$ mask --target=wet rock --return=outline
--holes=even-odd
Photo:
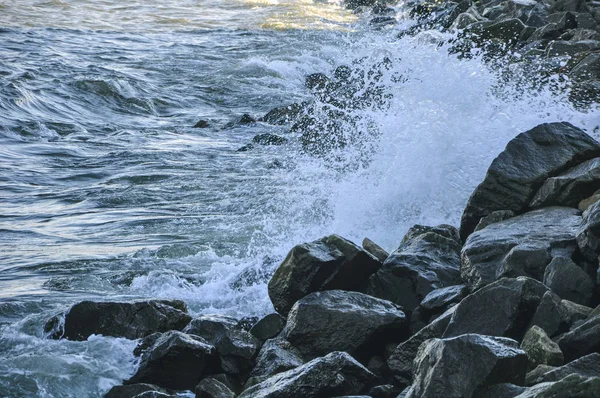
[[[195,128],[206,128],[210,127],[210,123],[206,120],[200,120],[192,127]]]
[[[524,380],[527,366],[527,357],[524,351],[520,350],[516,341],[510,339],[472,334],[468,334],[448,339],[431,339],[423,343],[415,360],[415,380],[406,398],[426,398],[431,397],[464,398],[477,397],[476,391],[480,388],[503,382],[517,384],[522,384]]]
[[[544,330],[537,326],[533,326],[526,333],[521,344],[521,348],[526,352],[529,363],[529,368],[533,369],[540,365],[559,366],[563,364],[564,358],[559,346],[548,337]]]
[[[482,388],[479,392],[479,398],[513,398],[526,391],[526,388],[509,383],[500,383],[488,387]]]
[[[538,366],[529,372],[527,374],[525,380],[525,385],[527,386],[531,386],[537,384],[536,380],[548,372],[557,368],[555,366],[543,365],[538,365]]]
[[[303,365],[304,363],[300,354],[288,341],[281,339],[270,339],[265,342],[258,355],[256,361],[256,365],[251,372],[246,388],[259,383],[274,375]]]
[[[387,258],[380,270],[369,279],[366,294],[393,302],[410,311],[417,307],[425,296],[434,290],[448,286],[460,284],[460,252],[461,244],[455,229],[450,226],[429,227],[415,226],[407,233],[398,249]]]
[[[244,114],[237,120],[236,124],[241,125],[246,125],[251,124],[256,122],[256,119],[255,119],[251,116],[248,114]]]
[[[253,146],[255,145],[249,144],[243,146],[238,149],[237,148],[237,152],[246,152],[251,150],[255,147]]]
[[[216,348],[207,343],[204,339],[177,331],[170,331],[161,335],[142,355],[139,368],[132,378],[128,380],[123,384],[152,383],[167,388],[178,390],[193,390],[204,376],[220,372],[219,360]]]
[[[473,231],[481,218],[497,210],[511,210],[518,214],[526,210],[531,199],[547,178],[554,176],[575,165],[590,159],[600,156],[600,145],[584,132],[567,122],[542,124],[526,132],[520,134],[509,143],[506,148],[492,163],[483,182],[475,190],[471,196],[463,214],[461,225],[461,237],[464,241]]]
[[[582,212],[585,212],[590,206],[599,201],[600,201],[600,190],[596,191],[595,191],[593,195],[580,201],[578,205],[578,209]]]
[[[435,315],[442,313],[448,309],[451,305],[459,303],[467,294],[467,289],[465,285],[456,285],[434,290],[427,295],[420,304],[420,312],[428,318]]]
[[[478,40],[482,41],[494,39],[498,39],[506,43],[511,43],[513,44],[517,42],[522,32],[525,28],[523,22],[515,18],[494,22],[484,22],[474,26],[470,29],[471,33],[475,34]]]
[[[374,387],[370,389],[368,395],[373,398],[396,398],[401,391],[398,387],[391,384],[387,384],[383,385],[379,385]]]
[[[345,351],[356,357],[364,357],[367,353],[372,356],[378,354],[387,343],[402,341],[406,334],[408,328],[406,316],[399,307],[389,302],[360,293],[337,290],[312,293],[298,301],[290,311],[282,336],[294,346],[306,358],[312,358],[334,351]]]
[[[570,71],[569,76],[573,79],[578,81],[587,80],[600,80],[600,53],[591,53],[581,61]]]
[[[303,113],[306,108],[307,104],[295,104],[297,103],[281,107],[275,108],[268,112],[261,120],[264,122],[275,125],[282,125],[290,123],[294,121]]]
[[[532,211],[510,219],[490,225],[482,230],[475,232],[469,236],[462,250],[461,274],[470,289],[474,290],[492,282],[497,279],[503,277],[529,276],[539,280],[543,279],[545,269],[553,257],[561,256],[570,257],[576,248],[575,234],[581,222],[581,217],[576,209],[561,207],[552,207]]]
[[[260,320],[250,329],[250,333],[260,341],[265,341],[274,337],[278,335],[283,329],[285,325],[286,321],[282,316],[276,313],[272,313],[267,315]]]
[[[444,334],[445,338],[452,337],[468,333],[476,333],[494,336],[508,337],[520,341],[524,335],[537,309],[544,294],[548,289],[541,283],[528,277],[520,277],[516,279],[504,278],[477,291],[468,296],[459,303]]]
[[[364,238],[362,245],[363,249],[371,254],[378,259],[382,263],[389,257],[389,253],[374,242],[368,238]]]
[[[499,210],[493,212],[486,216],[481,218],[481,219],[475,228],[475,231],[478,231],[492,224],[500,222],[515,216],[515,212],[508,210]]]
[[[405,384],[410,384],[413,379],[413,363],[419,348],[423,342],[429,339],[442,337],[456,308],[452,307],[434,321],[414,334],[407,340],[396,347],[388,359],[388,366],[391,372],[394,376],[397,382]]]
[[[584,213],[581,225],[577,232],[577,243],[581,251],[587,259],[595,263],[600,255],[600,202],[596,202],[587,209]]]
[[[226,385],[214,378],[205,378],[196,386],[195,390],[195,394],[196,398],[235,398],[236,394]]]
[[[586,321],[572,330],[559,337],[557,342],[563,353],[564,354],[565,362],[569,362],[588,354],[595,352],[600,352],[600,316],[596,316]]]
[[[262,133],[254,136],[252,141],[257,144],[266,146],[273,145],[282,145],[289,141],[285,138],[274,134],[268,133]]]
[[[243,391],[239,398],[317,397],[336,396],[359,394],[369,388],[375,380],[375,376],[348,354],[343,352],[334,352],[322,357],[317,358],[297,368],[276,375]]]
[[[596,49],[600,48],[600,42],[587,40],[583,41],[572,41],[556,40],[558,41],[553,41],[548,45],[546,53],[548,57],[559,56],[574,56],[581,53],[586,53]]]
[[[562,300],[553,291],[548,291],[543,296],[531,322],[531,326],[538,326],[544,330],[550,337],[554,337],[569,330],[572,324],[579,320],[586,319],[589,314],[590,308],[578,305],[567,300]]]
[[[181,330],[189,323],[191,319],[183,302],[175,300],[164,300],[162,301],[149,301],[129,303],[111,302],[98,302],[84,301],[74,305],[65,315],[64,330],[54,330],[53,338],[65,338],[71,340],[85,340],[92,334],[133,339],[141,338],[156,332],[164,332],[170,330]],[[50,320],[45,327],[46,332],[50,332],[57,327],[56,320]]]
[[[535,194],[530,204],[531,207],[544,207],[557,205],[562,206],[576,207],[580,201],[592,195],[600,186],[600,158],[595,158],[582,163],[557,176],[547,179],[539,190]]]
[[[111,388],[104,398],[133,398],[138,396],[143,393],[148,393],[153,392],[163,394],[170,397],[173,395],[167,390],[162,388],[155,385],[150,384],[140,383],[141,384],[123,385],[115,386]]]
[[[290,252],[274,274],[268,285],[268,293],[275,308],[281,315],[286,315],[297,300],[312,292],[332,289],[361,290],[367,278],[381,267],[381,264],[376,258],[353,243],[337,235],[332,235],[316,241],[295,246]]]
[[[554,258],[546,268],[544,276],[544,284],[562,298],[572,301],[579,304],[586,305],[590,303],[594,288],[594,283],[586,272],[575,264],[572,260],[562,257]]]
[[[515,398],[556,398],[560,397],[571,398],[600,398],[600,378],[587,378],[576,374],[572,374],[557,382],[542,383],[529,388]]]
[[[546,369],[542,367],[535,378],[528,376],[529,385],[537,384],[545,382],[552,382],[561,380],[571,374],[576,374],[585,377],[600,377],[600,354],[596,353],[592,353],[559,367]]]
[[[245,316],[236,322],[236,324],[235,328],[246,332],[249,332],[252,328],[259,320],[259,318],[255,316]]]

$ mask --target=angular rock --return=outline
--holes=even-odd
[[[542,383],[529,388],[522,393],[514,398],[600,398],[600,378],[596,377],[592,378],[587,378],[576,374],[572,374],[557,382]]]
[[[538,326],[544,330],[550,337],[554,337],[569,330],[572,324],[580,320],[586,319],[592,309],[571,302],[567,300],[561,300],[553,291],[548,291],[543,296],[531,322],[531,326]]]
[[[243,391],[239,398],[269,398],[302,397],[328,397],[358,394],[369,389],[376,377],[347,353],[341,352],[333,352],[323,357],[319,357],[295,369],[280,373],[266,380]]]
[[[587,209],[584,213],[581,225],[577,232],[577,243],[581,251],[587,259],[593,262],[598,261],[598,257],[600,254],[600,202],[596,202]]]
[[[481,389],[479,392],[479,398],[513,398],[527,390],[526,388],[509,383],[500,383]]]
[[[559,366],[563,364],[564,358],[562,353],[558,345],[548,337],[544,330],[537,326],[533,326],[526,333],[521,344],[521,348],[526,352],[529,363],[529,368],[533,369],[540,365]]]
[[[590,53],[571,70],[569,74],[570,77],[577,81],[588,80],[600,80],[600,53]]]
[[[142,393],[153,392],[164,394],[171,396],[169,391],[155,385],[149,384],[139,383],[141,384],[123,385],[115,386],[111,388],[104,398],[131,398],[136,397]]]
[[[478,231],[492,224],[500,222],[515,216],[515,212],[508,210],[499,210],[491,213],[486,216],[481,218],[481,219],[475,228],[475,231]]]
[[[516,279],[504,278],[468,296],[459,303],[444,334],[445,338],[471,333],[508,337],[520,341],[524,335],[538,307],[543,295],[549,290],[541,283],[528,277],[520,277]]]
[[[156,332],[165,332],[171,330],[181,330],[189,323],[191,319],[183,302],[175,300],[156,300],[150,301],[128,303],[114,302],[98,302],[84,301],[74,305],[66,314],[63,329],[55,332],[52,337],[80,341],[85,340],[92,334],[133,339],[142,338]],[[55,324],[54,320],[50,320],[45,328],[46,332],[51,332]]]
[[[210,127],[210,123],[206,120],[200,120],[192,127],[195,128],[206,128]]]
[[[569,332],[561,336],[557,341],[564,355],[565,362],[569,362],[588,354],[595,352],[600,352],[600,316],[596,316],[596,317],[589,319]]]
[[[554,366],[544,365],[540,365],[535,368],[529,372],[527,374],[525,380],[525,385],[527,386],[531,386],[537,384],[538,384],[536,380],[541,377],[545,374],[557,368]]]
[[[389,253],[374,242],[372,241],[368,238],[364,238],[362,244],[362,246],[366,251],[370,253],[378,259],[382,263],[389,257]]]
[[[594,192],[591,196],[584,199],[580,201],[578,205],[578,208],[581,212],[585,212],[590,206],[599,201],[600,201],[600,190]]]
[[[379,271],[369,278],[366,294],[393,302],[400,305],[407,310],[411,311],[418,306],[423,298],[433,290],[448,286],[460,284],[460,250],[461,244],[456,229],[450,226],[426,227],[417,225],[410,229],[397,250],[388,257]]]
[[[435,398],[440,397],[453,398],[464,398],[477,397],[477,390],[484,387],[503,382],[517,384],[522,384],[524,380],[527,366],[527,357],[524,351],[520,350],[516,341],[510,339],[472,334],[468,334],[448,339],[431,339],[423,343],[415,360],[415,380],[406,398]]]
[[[592,353],[559,367],[548,369],[544,372],[538,372],[537,378],[531,378],[528,380],[530,384],[529,385],[537,384],[545,382],[552,382],[561,380],[571,374],[576,374],[583,377],[600,377],[600,354],[596,353]]]
[[[283,329],[285,325],[286,321],[282,316],[276,313],[272,313],[267,315],[260,320],[250,329],[250,333],[260,341],[265,341],[269,339],[273,338],[279,334]]]
[[[462,216],[460,232],[461,237],[464,241],[473,231],[481,218],[497,210],[510,210],[518,214],[525,211],[532,198],[547,178],[554,176],[575,165],[596,157],[600,157],[600,145],[583,131],[566,122],[542,124],[519,135],[509,142],[506,148],[492,163],[483,182],[475,190],[471,196]]]
[[[268,293],[275,308],[281,315],[287,315],[294,303],[308,294],[317,291],[338,289],[351,290],[357,290],[361,289],[367,278],[381,267],[381,263],[373,256],[351,242],[337,235],[332,235],[316,241],[295,246],[290,252],[274,274],[268,285]]]
[[[268,133],[263,133],[257,135],[253,137],[253,142],[260,145],[282,145],[286,143],[289,139],[274,134]]]
[[[491,225],[470,235],[467,240],[462,250],[461,276],[472,291],[503,277],[529,276],[542,281],[545,269],[553,257],[559,256],[570,257],[577,247],[575,236],[581,222],[581,218],[577,209],[562,207],[552,207],[532,211]]]
[[[306,358],[312,358],[334,351],[344,351],[356,357],[362,357],[366,354],[375,355],[388,343],[402,341],[407,331],[407,320],[405,315],[399,307],[387,301],[378,299],[361,293],[336,290],[312,293],[297,302],[289,313],[286,325],[281,336],[288,341]]]
[[[467,289],[465,285],[454,285],[456,286],[451,286],[434,290],[427,295],[420,304],[420,313],[426,316],[430,316],[442,313],[448,309],[453,304],[459,303],[467,294]]]
[[[295,104],[297,103],[286,106],[279,107],[273,109],[266,114],[261,120],[267,123],[277,125],[282,125],[293,122],[295,120],[300,116],[305,109],[307,104]]]
[[[190,335],[177,331],[170,331],[161,335],[142,355],[140,366],[132,378],[124,382],[124,384],[150,383],[177,390],[193,390],[204,376],[221,372],[217,350],[200,337]]]
[[[195,390],[195,394],[196,398],[235,398],[236,394],[232,391],[224,384],[217,380],[213,378],[205,378],[196,386]]]
[[[256,360],[256,365],[251,372],[249,380],[246,387],[259,383],[274,375],[300,366],[304,364],[300,354],[289,342],[281,339],[272,339],[266,341],[259,353]]]
[[[561,257],[556,257],[546,268],[544,278],[544,284],[562,298],[572,301],[579,304],[585,305],[589,304],[593,294],[594,288],[594,284],[592,280],[586,272],[575,264],[572,260]]]

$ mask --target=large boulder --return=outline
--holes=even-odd
[[[530,384],[537,384],[545,382],[551,382],[558,381],[571,374],[577,374],[586,377],[600,377],[600,354],[596,353],[592,353],[559,367],[549,369],[545,372],[541,372],[536,378],[529,380]]]
[[[594,284],[591,278],[582,268],[578,266],[570,259],[561,257],[557,257],[546,267],[543,282],[547,286],[559,296],[564,299],[583,305],[588,305],[592,297],[594,290]]]
[[[591,205],[583,214],[583,220],[581,225],[577,232],[577,242],[581,251],[587,259],[595,263],[597,262],[600,255],[600,200]]]
[[[543,284],[533,279],[525,277],[521,277],[514,279],[504,278],[468,296],[459,303],[444,334],[445,338],[471,333],[508,337],[520,341],[524,335],[538,307],[543,296],[548,290]]]
[[[211,377],[203,379],[196,387],[195,390],[195,398],[235,398],[236,394],[225,384],[214,378]]]
[[[564,355],[566,363],[593,352],[600,352],[600,316],[596,316],[591,318],[560,337],[557,341]]]
[[[280,333],[285,325],[286,321],[282,316],[276,313],[272,313],[267,315],[261,319],[255,324],[252,327],[249,332],[255,337],[259,340],[263,342],[276,336]]]
[[[411,311],[418,306],[425,296],[435,289],[460,284],[460,252],[461,244],[457,231],[454,227],[443,225],[436,227],[426,227],[417,225],[411,228],[405,236],[398,249],[387,258],[380,270],[370,278],[366,293],[376,297],[391,301],[400,305],[408,311]]]
[[[193,390],[205,375],[220,373],[220,363],[217,350],[202,338],[177,331],[169,331],[154,339],[153,343],[143,351],[138,371],[123,384],[151,383],[161,387],[179,390]]]
[[[533,369],[540,365],[559,366],[563,364],[564,358],[557,343],[556,343],[550,339],[543,329],[537,326],[532,326],[525,335],[521,344],[521,348],[526,352],[529,362],[529,368]]]
[[[576,374],[572,374],[559,381],[555,382],[542,383],[529,388],[514,398],[600,398],[600,378],[596,377],[588,378]]]
[[[600,186],[600,158],[594,158],[578,165],[557,176],[548,178],[534,196],[530,204],[531,207],[567,206],[576,208],[581,200],[590,197]]]
[[[84,301],[74,305],[65,315],[64,325],[60,325],[54,317],[47,323],[45,328],[46,332],[52,333],[52,337],[83,341],[93,334],[116,337],[122,337],[130,339],[139,339],[157,332],[165,332],[171,330],[182,330],[191,320],[184,303],[177,300],[154,300],[150,301],[123,303],[125,302],[100,302]]]
[[[584,306],[578,305],[567,300],[562,300],[553,291],[547,291],[543,296],[536,310],[531,323],[532,326],[538,326],[544,330],[550,337],[555,337],[569,330],[574,323],[585,319],[590,315],[592,309]]]
[[[300,354],[288,341],[280,339],[270,339],[265,342],[260,351],[256,360],[256,365],[251,371],[247,386],[256,384],[276,374],[295,368],[304,364]]]
[[[397,306],[387,301],[378,299],[361,293],[335,290],[313,293],[298,301],[289,313],[286,325],[281,336],[291,343],[305,358],[309,359],[335,351],[345,351],[354,356],[362,357],[366,354],[375,355],[388,343],[402,341],[406,334],[407,328],[407,320],[403,311]]]
[[[297,368],[276,375],[243,391],[239,398],[276,398],[299,397],[329,397],[359,394],[368,391],[375,379],[375,376],[348,354],[343,352],[334,352],[322,357],[317,358]]]
[[[523,384],[527,367],[527,356],[518,346],[517,342],[511,339],[473,334],[467,334],[447,339],[431,339],[423,343],[415,360],[415,380],[407,394],[407,398],[436,398],[440,397],[451,398],[466,398],[477,397],[476,391],[480,388],[503,382],[517,384]]]
[[[316,241],[295,246],[289,253],[272,277],[268,285],[268,293],[275,308],[281,315],[287,315],[294,303],[311,292],[339,289],[348,290],[361,290],[364,286],[366,279],[381,267],[379,260],[369,253],[351,242],[337,235],[331,235]]]
[[[462,257],[461,272],[463,279],[472,291],[503,277],[529,276],[538,280],[543,279],[545,269],[553,257],[559,256],[570,257],[575,251],[577,247],[575,236],[581,222],[581,217],[577,209],[562,207],[552,207],[532,211],[516,217],[492,224],[470,235],[467,240],[462,250]]]
[[[491,164],[484,180],[475,190],[469,200],[462,217],[460,231],[461,238],[465,240],[473,231],[481,218],[497,210],[511,210],[518,214],[525,211],[534,195],[548,177],[555,176],[571,167],[590,159],[600,156],[600,144],[583,131],[566,122],[542,124],[519,135],[509,142],[506,148]]]

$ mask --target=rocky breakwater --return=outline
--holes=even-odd
[[[567,123],[542,124],[515,137],[491,165],[483,181],[473,193],[465,209],[460,229],[448,225],[411,227],[396,251],[390,254],[366,238],[361,247],[335,234],[294,247],[273,275],[267,289],[277,312],[260,319],[235,319],[217,315],[189,316],[183,303],[176,301],[152,301],[129,303],[80,303],[47,323],[48,337],[84,340],[93,334],[139,339],[134,354],[140,357],[139,367],[131,378],[107,392],[106,397],[169,397],[183,391],[194,391],[197,397],[332,397],[351,396],[425,398],[600,397],[600,302],[598,273],[600,250],[600,144],[583,131]]]

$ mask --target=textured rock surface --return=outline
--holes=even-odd
[[[525,391],[514,398],[600,398],[600,378],[586,378],[576,374],[572,374],[557,382],[549,383],[542,383],[529,388]]]
[[[276,374],[295,368],[304,364],[300,354],[289,342],[279,339],[272,339],[266,341],[262,347],[256,360],[256,365],[251,372],[248,385],[254,385]]]
[[[510,210],[521,214],[528,206],[532,198],[547,178],[554,176],[581,162],[600,156],[600,145],[584,132],[566,122],[543,124],[519,135],[509,142],[506,148],[491,164],[484,180],[475,190],[469,200],[462,217],[460,230],[461,237],[464,241],[473,231],[481,218],[497,210]]]
[[[467,290],[465,285],[454,285],[456,286],[451,286],[434,290],[427,295],[420,304],[420,313],[426,316],[429,316],[441,313],[448,309],[450,305],[458,303],[466,296]]]
[[[596,202],[587,209],[583,214],[583,218],[581,226],[577,232],[577,242],[581,251],[587,258],[589,260],[595,263],[598,261],[598,256],[600,256],[600,202]]]
[[[137,396],[143,393],[154,392],[171,396],[168,390],[162,388],[155,385],[149,384],[142,383],[138,384],[126,385],[114,386],[103,398],[132,398]]]
[[[368,238],[364,238],[362,243],[362,247],[368,252],[375,256],[379,261],[383,263],[386,260],[389,255],[389,253],[374,242],[372,241]]]
[[[533,326],[526,333],[521,344],[521,348],[526,352],[529,363],[529,369],[533,369],[540,365],[559,366],[563,364],[564,358],[562,353],[558,345],[548,337],[544,330],[537,326]]]
[[[381,267],[381,263],[374,256],[347,240],[337,235],[332,235],[316,241],[295,246],[275,272],[268,285],[269,296],[277,312],[283,315],[287,314],[296,301],[312,292],[337,289],[352,290],[362,289],[367,278]]]
[[[230,390],[228,386],[213,378],[205,378],[196,386],[195,390],[195,394],[196,398],[235,398],[236,394]]]
[[[543,367],[542,371],[538,371],[536,377],[528,377],[528,381],[530,385],[545,382],[551,382],[558,381],[571,374],[577,374],[584,377],[600,377],[600,354],[596,353],[592,353],[559,367],[548,369],[545,372]]]
[[[261,319],[250,329],[250,333],[255,337],[261,341],[265,341],[274,337],[278,335],[282,330],[285,325],[285,319],[280,315],[276,313],[272,313],[267,315]]]
[[[407,320],[405,314],[395,304],[360,293],[335,290],[312,293],[297,302],[290,312],[282,336],[294,346],[307,359],[326,354],[333,351],[344,351],[360,357],[366,351],[375,356],[385,344],[395,341],[399,342],[405,337],[407,329]]]
[[[564,355],[566,363],[575,359],[594,352],[600,352],[600,316],[596,316],[586,321],[569,332],[561,336],[557,341]]]
[[[569,257],[576,249],[577,245],[575,235],[581,222],[581,218],[577,209],[561,207],[553,207],[532,211],[524,214],[489,226],[470,235],[462,250],[461,275],[472,291],[503,277],[529,276],[541,281],[546,267],[555,256],[562,256]]]
[[[563,299],[569,300],[582,305],[588,305],[592,297],[594,289],[594,283],[588,274],[571,260],[567,258],[557,257],[546,267],[543,283]]]

